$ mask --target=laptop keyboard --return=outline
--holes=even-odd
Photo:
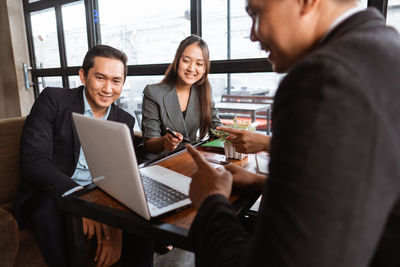
[[[158,208],[163,208],[167,206],[178,202],[183,200],[188,199],[188,196],[170,187],[151,178],[141,173],[142,182],[144,189],[146,195],[147,201]]]

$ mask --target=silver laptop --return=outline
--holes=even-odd
[[[126,124],[116,122],[97,119],[73,113],[73,119],[90,171],[94,183],[103,190],[135,212],[147,220],[173,210],[187,205],[191,203],[188,195],[191,178],[160,166],[151,166],[139,169],[137,163],[130,132]]]

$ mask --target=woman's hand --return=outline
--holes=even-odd
[[[182,134],[181,134],[177,132],[172,132],[174,133],[176,137],[173,136],[169,133],[165,134],[162,138],[163,142],[163,145],[164,149],[171,151],[174,151],[181,142],[182,142],[183,138]]]

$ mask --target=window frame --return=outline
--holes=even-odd
[[[28,3],[28,0],[22,0],[23,4],[30,61],[32,68],[32,79],[34,83],[34,89],[35,99],[39,94],[38,77],[58,76],[62,77],[63,87],[69,88],[69,81],[68,76],[77,75],[80,68],[79,66],[67,67],[66,52],[62,15],[62,5],[81,1],[79,0],[43,0],[36,2]],[[30,17],[31,12],[39,11],[53,7],[55,9],[60,62],[60,68],[51,68],[37,69],[35,55],[32,33],[32,27]],[[230,0],[227,0],[227,22],[228,32],[227,36],[228,56],[228,60],[211,60],[210,74],[228,74],[228,85],[230,84],[229,74],[234,73],[267,72],[272,72],[272,65],[264,58],[230,59],[229,55],[230,43]],[[98,0],[84,0],[86,18],[88,47],[90,48],[101,43],[100,23],[94,21],[94,15],[93,10],[98,10]],[[128,65],[128,76],[163,75],[170,63],[164,63],[161,64]],[[190,14],[191,34],[202,36],[202,19],[201,0],[186,0],[190,2]],[[386,17],[387,12],[388,0],[368,0],[368,6],[374,6]],[[228,94],[230,93],[230,86],[228,86]]]

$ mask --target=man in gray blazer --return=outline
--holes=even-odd
[[[263,196],[254,233],[249,234],[239,222],[228,199],[233,182],[250,183],[243,172],[230,173],[225,170],[215,170],[192,147],[188,147],[199,167],[194,174],[190,190],[190,199],[199,210],[191,228],[190,236],[193,241],[198,266],[258,266],[335,267],[400,266],[398,251],[400,240],[400,107],[400,76],[396,73],[400,68],[400,36],[393,28],[386,26],[384,17],[375,9],[359,10],[355,0],[248,0],[247,10],[253,21],[251,40],[260,42],[262,48],[270,53],[269,58],[277,72],[289,72],[281,83],[275,96],[272,119],[274,132],[270,148],[269,176],[263,186]]]

